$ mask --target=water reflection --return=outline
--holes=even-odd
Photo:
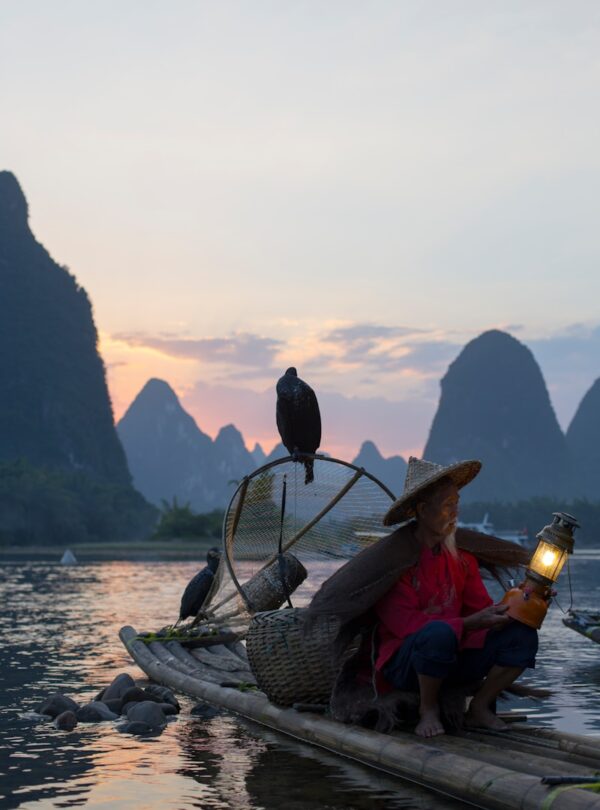
[[[26,716],[48,692],[61,688],[81,701],[87,701],[119,671],[128,671],[136,678],[142,677],[118,640],[118,629],[127,622],[141,629],[153,629],[176,618],[182,589],[196,570],[195,563],[142,563],[114,562],[62,568],[58,565],[14,564],[0,566],[0,724],[0,804],[5,807],[91,806],[201,808],[291,808],[344,807],[397,808],[453,807],[419,789],[368,771],[306,746],[300,745],[229,715],[206,721],[189,715],[194,701],[182,700],[183,712],[158,738],[142,740],[119,734],[112,724],[79,725],[71,734],[56,731],[50,723]],[[541,632],[538,668],[527,678],[533,684],[553,687],[554,696],[542,703],[511,699],[505,708],[524,710],[537,722],[575,732],[600,734],[600,647],[563,626],[559,609],[552,607]],[[600,557],[596,554],[576,555],[571,565],[575,606],[598,609],[600,598]],[[568,579],[563,575],[559,583],[559,601],[567,608],[569,601]],[[311,596],[308,586],[301,601]]]

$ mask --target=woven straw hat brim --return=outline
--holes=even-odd
[[[417,495],[428,487],[443,478],[449,477],[460,490],[477,476],[482,466],[481,462],[477,460],[466,460],[442,468],[424,480],[416,487],[405,493],[393,503],[383,519],[383,525],[390,526],[406,521],[415,516],[414,505],[414,500]]]

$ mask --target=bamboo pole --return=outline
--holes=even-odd
[[[584,755],[581,751],[577,752],[562,750],[558,744],[549,744],[545,741],[513,734],[511,730],[500,732],[492,732],[484,730],[478,731],[470,730],[463,735],[466,739],[483,744],[492,744],[497,748],[503,751],[518,751],[527,757],[531,755],[542,755],[550,761],[567,762],[600,772],[600,760],[597,753],[591,756]]]
[[[192,657],[208,667],[213,668],[216,673],[221,675],[221,680],[226,680],[228,681],[237,680],[241,683],[247,683],[256,684],[256,679],[246,663],[245,668],[240,660],[237,664],[226,659],[222,659],[219,661],[211,661],[207,656],[206,652],[201,650],[193,650]]]
[[[204,679],[215,684],[219,683],[222,679],[217,677],[198,662],[193,667],[185,663],[180,660],[161,644],[155,642],[149,645],[151,655],[154,655],[167,669],[172,668],[173,670],[190,677]]]
[[[423,740],[407,734],[386,735],[366,729],[343,725],[332,720],[311,714],[303,714],[273,705],[264,697],[221,687],[184,674],[165,665],[143,643],[136,640],[136,631],[130,627],[123,627],[120,633],[121,639],[138,665],[152,678],[175,689],[208,701],[268,727],[403,778],[485,810],[539,810],[551,800],[551,810],[600,810],[600,796],[580,788],[573,788],[563,792],[550,790],[541,784],[539,777],[475,760],[471,757],[444,750],[435,739]],[[527,768],[526,760],[521,766]]]
[[[206,650],[210,654],[214,654],[217,656],[221,656],[237,664],[239,668],[249,668],[248,660],[246,654],[243,658],[224,644],[219,645],[216,645]],[[242,648],[245,654],[245,648],[242,645]]]
[[[202,663],[220,673],[227,673],[230,677],[238,675],[243,682],[256,681],[248,665],[244,666],[241,662],[236,663],[232,662],[227,659],[222,659],[218,661],[212,661],[202,654],[202,650],[199,656],[194,651],[193,656]]]
[[[441,735],[435,744],[447,751],[459,752],[483,762],[503,767],[508,767],[517,771],[522,770],[525,761],[527,773],[541,777],[554,773],[558,770],[561,774],[587,776],[590,772],[590,764],[585,765],[577,762],[565,761],[565,755],[559,751],[537,750],[533,745],[512,748],[507,744],[500,747],[478,739],[475,746],[471,737]]]
[[[522,734],[555,742],[560,745],[562,743],[570,743],[588,748],[598,749],[598,754],[600,757],[600,738],[537,727],[530,727],[523,725],[517,725],[514,730]]]

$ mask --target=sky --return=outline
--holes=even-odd
[[[600,175],[600,6],[595,1],[391,0],[254,0],[117,0],[0,0],[0,167],[15,173],[29,202],[31,229],[57,262],[68,267],[91,297],[115,415],[118,420],[149,377],[166,379],[204,431],[214,436],[223,424],[234,422],[250,447],[258,440],[268,450],[275,442],[274,383],[292,363],[317,392],[323,413],[323,448],[343,458],[353,458],[364,439],[373,439],[384,454],[421,454],[439,397],[439,381],[464,344],[489,328],[505,329],[531,348],[542,369],[560,424],[566,429],[582,396],[600,374],[600,231],[597,205]]]

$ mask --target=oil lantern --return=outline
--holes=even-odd
[[[568,557],[573,551],[574,544],[573,533],[580,525],[573,516],[562,512],[554,512],[552,523],[544,527],[537,535],[538,544],[527,568],[524,582],[506,592],[501,604],[509,604],[508,616],[536,629],[540,628],[545,617],[551,597],[553,584],[557,579]]]

